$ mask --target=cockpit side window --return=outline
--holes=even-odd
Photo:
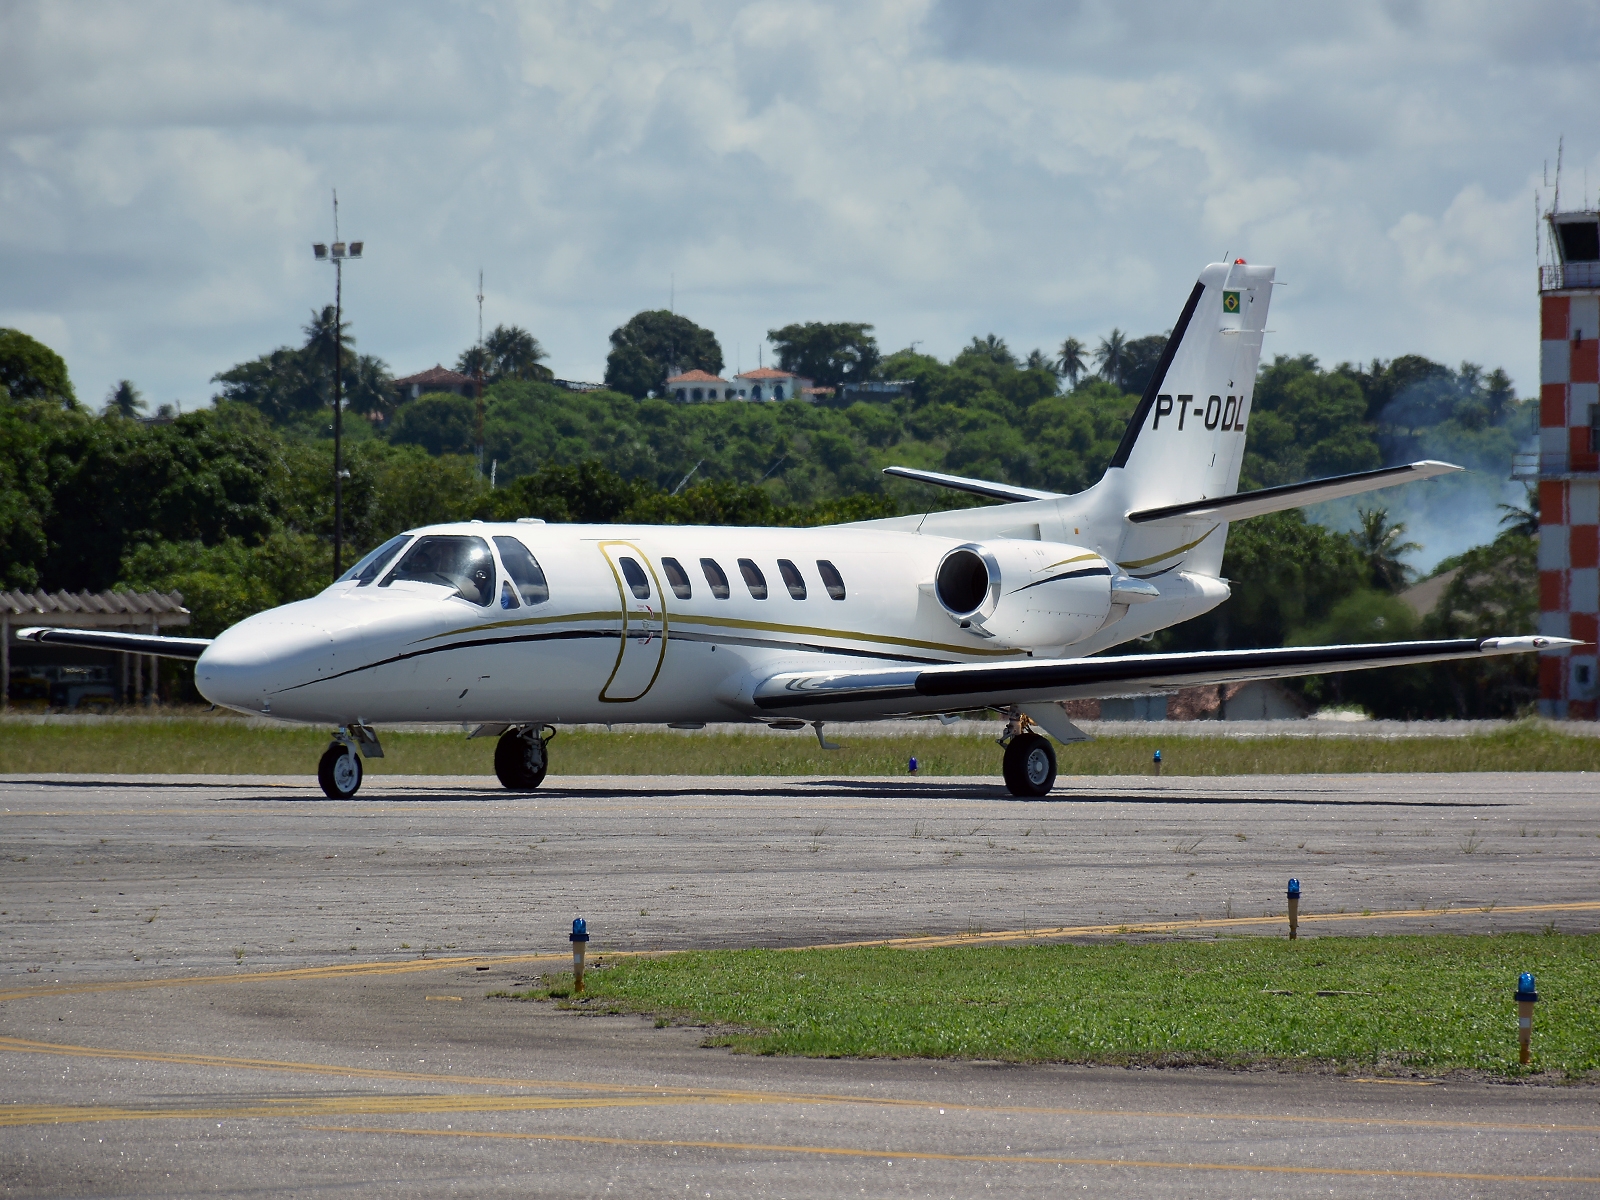
[[[626,556],[619,556],[618,561],[627,584],[634,597],[638,599],[648,599],[651,594],[650,583],[644,570],[634,558]]]
[[[523,604],[534,605],[548,601],[549,591],[545,575],[536,559],[519,539],[509,536],[497,536],[493,539],[500,554],[501,562],[510,580],[514,584]]]
[[[495,601],[496,570],[488,544],[481,537],[464,535],[430,535],[418,539],[393,571],[379,586],[386,587],[397,581],[411,581],[446,586],[471,603],[487,607]]]
[[[411,534],[401,534],[387,541],[362,558],[339,578],[338,582],[357,580],[359,586],[366,586],[375,581],[378,577],[410,539]]]

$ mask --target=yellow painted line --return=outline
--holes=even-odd
[[[268,1099],[234,1105],[201,1105],[140,1108],[105,1105],[12,1105],[0,1107],[0,1127],[11,1127],[120,1121],[221,1119],[304,1118],[349,1115],[396,1115],[519,1112],[559,1109],[657,1106],[690,1103],[698,1098],[641,1093],[632,1095],[570,1097],[463,1095],[430,1095],[311,1097]]]
[[[567,961],[564,954],[537,954],[498,956],[461,956],[449,958],[343,964],[315,967],[241,972],[230,975],[176,977],[43,986],[0,992],[0,1002],[50,996],[194,986],[202,986],[271,981],[321,980],[403,974],[430,971],[516,964],[555,963]]]
[[[789,949],[842,949],[875,947],[938,948],[962,945],[1047,940],[1055,938],[1151,934],[1222,928],[1239,928],[1287,925],[1287,915],[1272,916],[1183,920],[1155,922],[1133,922],[1071,927],[1049,927],[951,935],[931,935],[835,943]],[[1388,910],[1365,913],[1300,913],[1299,923],[1379,920],[1436,919],[1446,917],[1600,911],[1600,900],[1536,905]]]
[[[1515,1175],[1463,1172],[1436,1172],[1396,1169],[1240,1164],[1004,1154],[967,1154],[911,1150],[880,1150],[846,1147],[627,1138],[541,1133],[370,1128],[319,1126],[315,1131],[350,1133],[567,1142],[594,1145],[748,1152],[882,1159],[888,1161],[931,1161],[1018,1165],[1079,1166],[1189,1171],[1236,1172],[1293,1175],[1327,1175],[1361,1178],[1393,1178],[1504,1182],[1600,1184],[1600,1176]]]
[[[448,1001],[459,1002],[463,1000],[463,997],[457,996],[435,995],[425,995],[425,1001]]]
[[[41,986],[0,992],[0,1002],[63,995],[274,981],[307,981],[405,974],[427,971],[524,964],[563,964],[569,959],[559,952],[519,955],[493,955],[346,964],[205,976],[179,977]],[[794,951],[863,948],[933,948],[1052,940],[1061,938],[1142,935],[1228,928],[1248,928],[1286,925],[1286,915],[1031,928],[950,935],[916,935],[785,948]],[[1600,900],[1513,906],[1388,910],[1365,913],[1301,913],[1300,923],[1388,920],[1436,920],[1448,917],[1586,912],[1600,912]],[[607,951],[603,953],[612,958],[663,957],[692,951]]]
[[[781,1092],[608,1083],[591,1081],[460,1075],[156,1051],[134,1051],[38,1042],[15,1038],[0,1038],[0,1051],[7,1051],[227,1069],[235,1069],[448,1085],[595,1092],[624,1098],[653,1096],[708,1103],[749,1104],[846,1105],[916,1109],[943,1109],[972,1113],[1161,1120],[1201,1120],[1351,1126],[1600,1134],[1600,1125],[1318,1115],[1107,1109],[1072,1107],[979,1104],[877,1095]]]
[[[1440,1086],[1438,1081],[1388,1079],[1370,1078],[1354,1078],[1351,1082],[1363,1084],[1423,1087]]]

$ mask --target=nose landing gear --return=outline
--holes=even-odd
[[[363,776],[362,762],[353,745],[336,740],[329,745],[318,765],[318,781],[324,792],[330,799],[351,799],[360,787]]]
[[[494,757],[495,773],[504,787],[513,791],[532,791],[541,784],[546,774],[548,761],[547,745],[556,733],[551,726],[532,725],[513,727],[505,731],[497,742]]]

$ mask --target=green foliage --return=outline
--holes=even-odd
[[[518,326],[497,325],[484,340],[483,347],[471,346],[458,357],[456,371],[471,376],[481,367],[486,384],[507,380],[550,381],[554,374],[541,363],[548,357],[540,342],[527,331]]]
[[[651,391],[663,395],[667,377],[672,371],[703,370],[715,375],[721,372],[723,363],[722,352],[714,335],[683,316],[667,311],[641,311],[610,335],[612,350],[608,356],[605,380],[607,387],[642,400]]]
[[[818,386],[842,388],[844,384],[872,378],[881,356],[870,324],[805,322],[792,324],[768,331],[768,339],[776,348],[782,369],[813,379]]]
[[[76,407],[77,402],[64,360],[51,349],[21,331],[9,328],[0,328],[0,398],[8,396],[15,401],[44,401],[68,408]]]
[[[1324,372],[1312,355],[1279,356],[1261,370],[1253,400],[1241,489],[1281,485],[1325,476],[1374,469],[1384,465],[1374,428],[1365,419],[1366,401],[1357,380],[1345,371]]]
[[[402,405],[396,413],[388,431],[389,439],[393,444],[418,446],[431,455],[468,454],[473,451],[476,419],[476,399],[451,393],[428,393]]]
[[[113,412],[125,418],[138,418],[147,407],[145,399],[131,381],[123,379],[109,392],[103,411],[109,414]]]
[[[1510,984],[1523,969],[1536,972],[1541,992],[1533,1069],[1579,1077],[1600,1069],[1600,937],[1508,934],[1487,936],[1319,937],[1309,943],[1257,936],[1220,941],[834,949],[709,951],[617,960],[586,978],[589,1003],[613,1004],[743,1031],[718,1040],[755,1053],[866,1057],[882,1056],[1173,1065],[1275,1063],[1379,1066],[1431,1073],[1468,1069],[1520,1076]]]
[[[229,626],[257,612],[312,595],[332,580],[331,548],[319,538],[278,531],[256,546],[248,546],[235,537],[210,546],[198,541],[144,543],[133,548],[123,559],[117,588],[181,592],[193,616],[186,636],[214,637]]]
[[[331,432],[332,379],[335,339],[333,306],[327,306],[314,314],[304,330],[306,340],[301,347],[283,347],[212,377],[222,385],[217,399],[251,405],[274,425],[288,425],[315,436]],[[372,412],[384,417],[393,411],[396,399],[389,370],[380,358],[356,355],[348,321],[342,323],[338,336],[342,397],[347,414],[362,416]]]

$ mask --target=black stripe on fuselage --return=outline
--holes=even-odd
[[[1052,582],[1069,579],[1094,576],[1108,576],[1112,573],[1108,567],[1098,567],[1060,573],[1034,582],[1017,589],[1018,592]]]
[[[563,640],[616,639],[620,636],[616,629],[591,629],[515,635],[454,642],[396,655],[321,678],[311,680],[282,689],[280,693],[335,680],[357,673],[431,654],[488,646]],[[832,647],[809,643],[734,637],[669,630],[668,640],[688,641],[807,652],[848,657],[868,658],[919,665],[947,665],[960,660],[938,659],[850,648]]]

